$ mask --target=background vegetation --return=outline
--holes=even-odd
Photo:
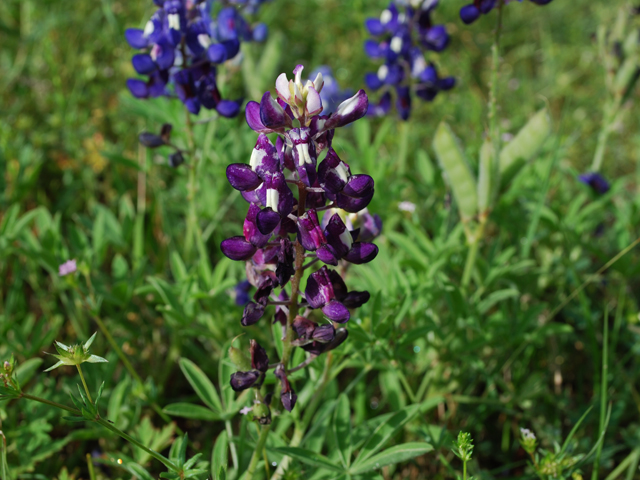
[[[590,406],[595,406],[573,437],[572,451],[586,453],[598,439],[604,320],[608,317],[609,341],[608,399],[611,409],[598,478],[636,478],[640,451],[639,335],[638,295],[640,266],[635,249],[598,277],[590,276],[640,235],[640,141],[635,91],[608,144],[603,171],[613,188],[601,196],[576,180],[590,165],[602,119],[605,75],[593,37],[600,24],[612,25],[623,2],[555,1],[541,9],[528,1],[505,8],[499,115],[502,131],[513,134],[541,107],[548,104],[554,130],[539,156],[517,178],[495,207],[468,292],[459,287],[467,249],[457,212],[430,147],[437,124],[445,118],[463,140],[470,158],[477,158],[485,125],[492,15],[466,27],[456,17],[461,2],[443,1],[436,14],[452,35],[452,45],[439,56],[439,70],[458,79],[458,85],[429,104],[416,103],[410,123],[393,118],[359,121],[334,145],[342,157],[376,179],[376,194],[369,208],[385,221],[378,259],[349,273],[349,287],[372,291],[372,300],[351,320],[351,337],[335,355],[349,362],[323,392],[326,403],[348,389],[354,425],[416,403],[426,407],[396,435],[395,441],[424,440],[434,445],[434,452],[380,473],[385,478],[452,478],[461,466],[449,449],[459,430],[470,432],[476,445],[470,471],[477,478],[513,478],[531,475],[518,439],[520,426],[533,429],[543,447],[553,451]],[[196,205],[205,253],[185,241],[188,169],[167,167],[165,150],[149,151],[137,145],[137,134],[168,121],[176,125],[176,141],[185,144],[182,105],[163,99],[144,102],[131,99],[123,81],[133,74],[123,29],[142,25],[154,9],[151,1],[102,1],[6,0],[0,4],[0,360],[16,355],[27,390],[65,404],[78,379],[70,368],[41,373],[54,362],[44,354],[56,339],[68,344],[87,339],[98,328],[81,303],[89,291],[83,278],[59,278],[57,268],[67,259],[75,257],[91,277],[93,292],[102,298],[101,318],[128,358],[142,385],[125,367],[100,333],[92,349],[110,362],[91,366],[87,374],[92,392],[104,381],[102,408],[110,420],[162,451],[179,431],[189,431],[190,449],[208,456],[225,421],[168,417],[163,407],[180,402],[201,403],[179,368],[181,357],[195,362],[216,384],[225,385],[226,342],[241,333],[241,308],[234,304],[233,286],[244,277],[244,266],[222,257],[219,241],[237,233],[247,205],[227,183],[223,170],[229,162],[247,162],[256,137],[241,118],[197,124],[196,137],[204,156],[198,167]],[[365,17],[378,15],[387,2],[366,0],[274,0],[263,8],[259,18],[271,27],[267,46],[245,45],[245,75],[228,75],[222,87],[233,96],[246,88],[251,99],[272,87],[277,74],[303,62],[308,68],[331,64],[342,87],[360,88],[364,72],[378,68],[362,52]],[[9,466],[18,478],[87,478],[87,452],[108,463],[129,456],[155,473],[159,465],[96,425],[70,424],[54,409],[40,404],[0,403],[0,428],[6,437]],[[319,412],[308,448],[325,451],[326,425]],[[255,430],[237,414],[226,421],[250,440]],[[592,283],[554,316],[549,315],[586,279]],[[310,467],[293,462],[288,478],[310,478]],[[319,361],[298,382],[311,385],[323,370]],[[132,478],[115,464],[97,478]],[[399,210],[399,202],[413,202],[415,211]],[[608,475],[624,461],[618,476]]]

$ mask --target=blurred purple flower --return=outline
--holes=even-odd
[[[59,266],[59,276],[65,276],[69,274],[73,273],[77,271],[77,266],[76,261],[77,260],[73,259],[67,261]]]

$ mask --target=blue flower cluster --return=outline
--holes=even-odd
[[[479,18],[481,14],[487,14],[495,7],[499,5],[500,0],[475,0],[470,4],[466,5],[460,9],[460,19],[466,24],[472,23]],[[538,5],[545,5],[551,2],[553,0],[529,0]],[[504,2],[509,4],[508,0]],[[523,0],[517,0],[520,2]]]
[[[125,35],[127,42],[134,48],[143,51],[132,57],[132,64],[138,74],[147,76],[147,80],[127,79],[127,87],[136,98],[144,98],[176,95],[191,113],[198,114],[201,108],[214,109],[222,116],[231,117],[237,115],[240,109],[241,101],[222,99],[216,80],[216,66],[238,57],[241,41],[265,41],[267,34],[267,25],[259,24],[251,27],[241,13],[254,13],[265,0],[227,0],[215,17],[213,13],[213,0],[153,0],[158,8],[147,23],[144,29],[127,28]]]
[[[438,4],[438,0],[393,0],[378,18],[368,18],[364,25],[375,38],[367,40],[364,46],[366,54],[374,60],[385,60],[376,73],[367,73],[364,80],[370,90],[385,90],[377,104],[371,104],[368,115],[381,116],[385,115],[390,111],[392,104],[392,86],[397,93],[396,107],[401,118],[406,121],[410,116],[412,91],[423,100],[432,101],[439,91],[452,89],[456,83],[454,77],[440,77],[434,64],[426,60],[425,51],[440,52],[446,48],[449,42],[449,35],[443,25],[434,25],[431,18],[432,12]]]

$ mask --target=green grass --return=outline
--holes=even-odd
[[[598,197],[575,178],[591,164],[603,115],[604,75],[593,36],[600,24],[612,25],[622,2],[555,1],[545,7],[514,3],[505,9],[498,117],[502,131],[514,134],[539,109],[548,104],[554,131],[535,160],[513,181],[492,212],[468,290],[460,287],[467,249],[461,224],[431,147],[437,125],[444,118],[462,140],[469,158],[477,159],[485,130],[493,14],[465,27],[456,16],[462,2],[443,1],[435,15],[452,33],[452,45],[436,59],[441,72],[458,78],[458,86],[429,104],[417,103],[407,125],[394,118],[362,121],[341,132],[333,146],[355,171],[368,173],[376,179],[376,194],[369,208],[385,220],[376,261],[348,271],[349,288],[371,290],[372,300],[353,315],[349,340],[335,353],[334,364],[344,368],[328,382],[304,448],[332,455],[328,405],[348,388],[355,446],[358,427],[376,416],[434,399],[437,406],[415,416],[395,434],[390,445],[427,440],[436,451],[389,469],[383,478],[452,478],[463,469],[449,448],[460,430],[472,433],[475,449],[467,471],[477,479],[532,477],[517,437],[520,427],[531,428],[547,451],[564,439],[588,408],[596,407],[575,432],[569,450],[585,454],[595,445],[606,414],[600,399],[609,399],[611,411],[596,478],[638,478],[640,408],[638,348],[639,251],[633,249],[597,278],[590,276],[640,235],[637,89],[622,120],[609,139],[602,173],[613,182],[611,192]],[[14,355],[23,366],[21,382],[29,393],[70,405],[69,394],[79,382],[71,367],[44,374],[55,339],[67,344],[85,340],[99,328],[83,306],[79,291],[90,292],[83,279],[58,278],[57,265],[75,257],[88,268],[103,321],[147,388],[141,387],[100,333],[91,350],[110,361],[82,369],[92,393],[105,381],[100,411],[118,427],[166,453],[177,430],[190,433],[189,455],[202,451],[207,461],[218,433],[229,428],[247,445],[256,441],[254,426],[237,414],[226,422],[175,417],[169,425],[159,413],[167,405],[186,402],[203,404],[181,372],[179,358],[193,360],[218,386],[228,384],[227,342],[243,332],[240,310],[228,293],[244,276],[244,266],[222,257],[219,241],[239,233],[247,205],[228,184],[223,171],[229,162],[247,162],[256,137],[241,118],[195,125],[195,137],[203,155],[197,171],[196,211],[205,251],[185,246],[188,170],[166,167],[166,150],[147,151],[137,146],[137,133],[172,122],[177,144],[186,144],[182,105],[165,99],[143,102],[131,98],[125,88],[132,52],[122,38],[125,27],[140,26],[154,9],[151,1],[56,2],[49,0],[5,0],[0,11],[0,361]],[[273,90],[276,74],[303,62],[309,70],[320,64],[331,64],[342,87],[361,88],[364,72],[378,68],[362,53],[365,17],[378,15],[386,1],[274,0],[260,12],[278,49],[265,62],[267,72],[248,80],[251,90]],[[157,477],[159,464],[95,424],[70,424],[51,406],[12,401],[0,403],[0,427],[7,440],[7,461],[14,478],[88,478],[86,454],[95,451],[105,460],[134,458]],[[323,371],[323,361],[294,377],[296,386],[310,396]],[[295,427],[283,415],[272,429],[285,447]],[[313,468],[295,460],[289,478],[309,478]],[[132,478],[115,464],[108,474],[96,467],[96,478]],[[244,91],[240,76],[225,79],[223,89],[232,94]],[[602,379],[603,335],[608,331],[608,379]],[[251,335],[269,346],[271,336],[264,321]],[[549,315],[587,279],[591,283],[553,316]],[[244,53],[257,63],[265,47],[251,46]],[[251,448],[236,452],[241,465],[248,466]],[[417,204],[414,212],[399,211],[402,200]],[[591,475],[592,463],[582,467],[583,476]],[[274,450],[268,460],[281,461]]]

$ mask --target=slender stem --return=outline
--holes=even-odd
[[[225,421],[225,427],[228,435],[229,441],[229,445],[233,464],[236,471],[239,467],[239,462],[236,448],[235,443],[233,440],[233,432],[231,422],[228,420]]]
[[[304,368],[313,362],[317,356],[315,355],[310,355],[308,358],[295,367],[291,368],[288,373],[292,373],[295,372]]]
[[[603,327],[603,342],[602,365],[600,392],[600,409],[599,430],[598,441],[604,434],[605,424],[606,420],[608,379],[608,338],[609,334],[608,321],[608,309],[605,307]],[[597,480],[603,444],[605,442],[600,442],[597,449],[591,480]]]
[[[293,348],[292,342],[294,338],[294,333],[292,325],[294,320],[298,313],[298,298],[301,280],[304,272],[303,265],[305,254],[305,249],[296,239],[295,246],[295,273],[291,281],[292,288],[289,304],[289,314],[287,319],[287,323],[285,337],[283,341],[283,351],[281,361],[286,373]],[[305,186],[302,182],[298,182],[298,217],[300,217],[305,213],[306,195],[307,191]]]
[[[96,480],[96,477],[94,468],[91,454],[87,453],[86,456],[87,463],[89,472],[90,480]]]
[[[599,172],[602,166],[608,138],[611,131],[611,126],[615,117],[614,113],[616,110],[613,100],[605,106],[601,129],[598,135],[596,148],[590,171]]]
[[[103,334],[107,339],[110,345],[116,352],[119,358],[131,376],[142,385],[145,385],[141,378],[132,365],[105,325],[101,318],[97,315],[93,314],[92,316],[94,320]]]
[[[136,446],[140,448],[172,470],[177,471],[178,469],[175,464],[159,453],[147,447],[110,423],[110,422],[99,417],[97,417],[91,421],[95,422]],[[23,398],[41,403],[69,412],[76,416],[83,417],[83,413],[74,408],[36,396],[24,393],[22,393],[19,398]]]
[[[196,180],[197,158],[195,154],[195,144],[193,132],[193,127],[189,110],[185,109],[186,117],[186,127],[188,148],[191,155],[191,161],[189,167],[188,183],[187,190],[188,208],[187,225],[187,229],[185,241],[185,257],[189,258],[192,250],[194,237],[196,235],[197,217],[195,202],[196,190]]]
[[[463,461],[463,480],[466,480],[467,478],[467,460]]]
[[[133,445],[141,449],[160,462],[172,470],[178,471],[178,467],[171,461],[159,453],[149,448],[140,442],[102,418],[96,418],[94,421],[127,441]]]
[[[249,466],[245,475],[244,480],[251,480],[256,470],[258,463],[267,440],[271,425],[263,425],[261,428],[260,435],[257,443],[252,455]]]
[[[93,401],[88,387],[83,374],[80,363],[76,365],[76,366],[80,376],[82,382],[89,401],[93,405]]]
[[[300,445],[312,419],[323,398],[323,393],[330,379],[330,374],[333,357],[333,352],[328,352],[326,355],[325,365],[322,376],[321,382],[310,404],[305,410],[303,418],[301,422],[296,422],[296,424],[293,435],[289,444],[290,447],[296,447]],[[274,474],[270,480],[278,480],[282,479],[284,473],[287,469],[291,461],[291,457],[285,456],[280,463]]]
[[[45,404],[59,409],[64,410],[77,416],[82,416],[82,413],[78,410],[74,408],[52,401],[39,397],[24,393],[22,393],[19,398],[23,398]]]
[[[470,243],[461,283],[462,288],[466,289],[468,287],[471,277],[472,272],[476,262],[476,259],[481,241],[483,236],[484,228],[486,221],[486,217],[483,217],[480,224],[477,226]]]

